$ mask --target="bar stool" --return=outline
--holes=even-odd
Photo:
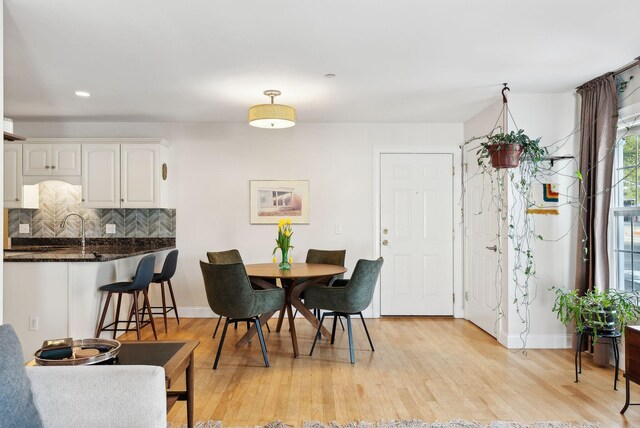
[[[619,357],[620,357],[618,345],[622,335],[620,331],[614,330],[613,331],[597,332],[598,338],[604,338],[609,339],[614,355],[615,364],[614,383],[614,390],[617,390],[617,384],[619,369]],[[582,349],[585,338],[594,337],[594,332],[588,329],[583,332],[577,331],[577,345],[575,357],[575,368],[576,384],[579,380],[577,374],[581,373],[582,365]],[[593,339],[591,343],[593,344]]]
[[[171,280],[176,270],[179,251],[180,250],[176,249],[168,253],[165,259],[161,273],[154,273],[151,282],[160,284],[162,302],[162,306],[151,306],[151,313],[154,315],[163,315],[165,332],[167,332],[167,313],[173,310],[178,324],[179,324],[179,318],[175,299],[172,287]],[[169,291],[172,303],[172,306],[167,306],[166,301],[164,285],[166,283]],[[141,310],[143,323],[144,321],[144,308]],[[158,309],[162,311],[153,311]]]
[[[151,254],[142,258],[137,267],[135,275],[131,281],[113,283],[101,286],[98,290],[108,292],[104,308],[94,337],[98,337],[102,331],[113,331],[113,337],[115,340],[117,331],[129,331],[129,327],[131,316],[135,315],[137,339],[140,340],[140,333],[141,325],[139,317],[138,301],[139,293],[142,291],[144,298],[143,311],[146,306],[155,338],[157,341],[157,336],[155,327],[148,298],[148,287],[154,275],[155,255]],[[119,317],[122,295],[127,294],[132,295],[132,307],[130,312],[129,321],[120,321]],[[105,326],[104,323],[108,310],[112,294],[118,294],[115,317],[115,321]],[[127,322],[126,329],[118,328],[118,323]]]

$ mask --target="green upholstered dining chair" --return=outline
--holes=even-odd
[[[209,263],[216,264],[224,264],[243,263],[242,257],[237,249],[230,250],[218,252],[206,252]],[[212,338],[216,337],[222,318],[221,315],[218,319]],[[268,330],[270,333],[270,328],[268,323],[269,322],[265,323]],[[237,322],[234,322],[234,328],[237,329]],[[260,290],[260,287],[252,287],[255,289]],[[250,323],[247,323],[247,328],[250,328]]]
[[[350,279],[342,286],[338,287],[321,286],[313,285],[305,290],[305,305],[310,309],[319,309],[327,311],[323,313],[320,322],[310,353],[312,356],[325,317],[330,316],[334,317],[331,342],[332,345],[335,339],[336,321],[338,317],[346,317],[349,342],[351,364],[355,363],[351,319],[351,315],[360,315],[372,351],[375,351],[362,313],[371,303],[377,281],[384,259],[381,257],[376,260],[366,260],[362,259],[358,261]]]
[[[254,290],[244,267],[243,263],[223,264],[213,264],[200,261],[208,303],[214,312],[226,318],[225,323],[214,363],[213,369],[217,368],[228,326],[230,322],[243,321],[255,323],[266,367],[269,367],[266,347],[259,319],[260,314],[278,310],[284,305],[284,290],[279,288],[260,290]]]
[[[345,265],[346,250],[331,250],[309,249],[306,258],[306,263],[321,264],[327,264],[341,266]],[[320,285],[332,286],[337,279],[343,279],[343,274],[332,277],[326,278],[315,284]],[[320,316],[319,309],[315,314],[318,319]],[[340,321],[343,331],[344,327],[341,320]],[[301,297],[304,301],[304,292]],[[298,314],[296,309],[296,313],[294,316]]]

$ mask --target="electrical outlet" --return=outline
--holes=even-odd
[[[30,225],[28,224],[19,224],[19,232],[20,234],[24,234],[29,233],[30,229]]]
[[[29,316],[29,330],[36,331],[39,329],[39,321],[37,316]]]
[[[107,224],[106,227],[106,234],[115,234],[116,232],[116,225],[114,224]]]

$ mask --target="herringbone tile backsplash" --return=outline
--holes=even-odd
[[[60,227],[61,222],[69,214],[78,212],[85,220],[85,237],[175,237],[175,209],[89,209],[81,207],[81,187],[58,181],[47,181],[39,184],[40,208],[36,210],[30,209],[8,209],[8,227],[9,237],[38,237],[42,238],[63,237],[80,237],[81,223],[79,218],[75,216],[69,218],[65,228]],[[116,224],[116,234],[106,234],[106,228],[107,224]],[[19,224],[29,224],[30,233],[19,233]]]

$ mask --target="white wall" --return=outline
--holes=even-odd
[[[358,258],[373,258],[373,151],[377,146],[459,146],[462,141],[462,124],[299,124],[287,130],[266,130],[253,128],[244,123],[226,124],[181,123],[16,123],[16,131],[27,137],[164,137],[172,143],[169,172],[177,216],[177,245],[181,252],[175,282],[176,298],[184,316],[210,316],[197,260],[205,259],[205,252],[238,248],[247,263],[270,262],[276,233],[275,225],[249,225],[249,179],[308,179],[310,183],[310,225],[294,225],[294,261],[303,261],[308,248],[347,248],[346,266],[352,270]],[[343,231],[341,235],[334,234],[335,224],[341,224]]]
[[[544,241],[535,241],[534,246],[536,273],[532,290],[533,300],[530,306],[530,331],[526,342],[527,348],[570,348],[571,336],[552,311],[554,296],[549,288],[553,286],[573,288],[575,272],[576,246],[576,231],[575,227],[576,210],[570,206],[561,206],[559,216],[532,215],[536,233],[543,236]],[[518,127],[525,130],[526,134],[533,138],[542,137],[541,145],[549,147],[550,153],[560,155],[572,155],[577,154],[578,134],[572,135],[578,122],[577,107],[577,95],[571,94],[510,94],[509,107]],[[503,304],[508,318],[499,325],[498,340],[508,348],[519,348],[523,346],[520,334],[524,327],[513,303],[515,293],[512,272],[514,256],[513,248],[509,248],[506,260],[507,267],[503,285]],[[500,112],[502,104],[499,100],[464,124],[465,141],[471,137],[488,133],[493,127]],[[552,170],[567,176],[555,175],[548,182],[560,183],[560,193],[567,193],[575,199],[578,190],[574,172],[578,169],[576,161],[558,161]],[[474,162],[474,152],[467,161]],[[510,122],[510,130],[516,130],[515,126]],[[510,241],[506,246],[511,247]]]
[[[3,322],[3,282],[2,278],[3,268],[1,263],[0,265],[0,324],[4,323]],[[4,100],[3,85],[3,60],[1,65],[0,63],[0,99]],[[3,31],[0,31],[0,57],[4,58],[3,57]],[[3,176],[4,175],[0,174],[0,194],[3,194]],[[4,3],[3,6],[0,10],[0,22],[3,22]],[[4,117],[3,103],[0,103],[0,117]],[[0,164],[4,165],[3,158],[4,152],[0,152],[0,161],[2,161]],[[0,228],[0,232],[2,232],[2,236],[4,236],[4,220]]]

